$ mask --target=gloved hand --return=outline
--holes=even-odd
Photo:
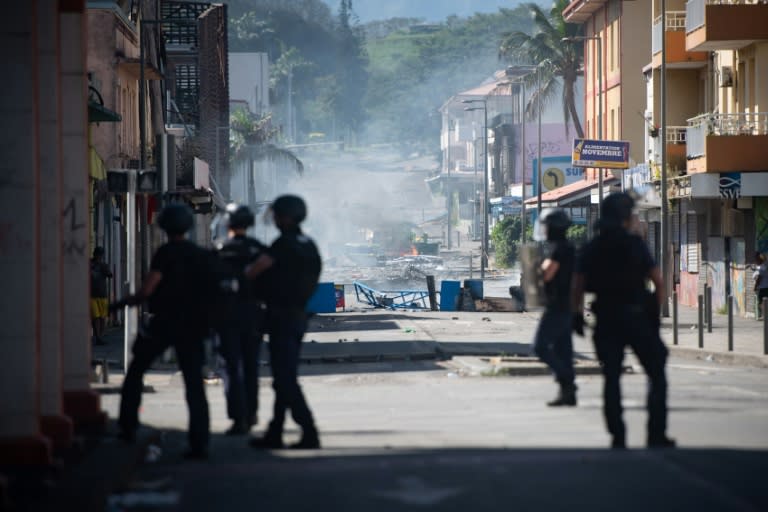
[[[582,313],[574,313],[572,320],[572,328],[573,332],[580,336],[584,336],[584,331],[585,321],[584,317]]]
[[[124,299],[113,303],[109,303],[108,310],[110,314],[115,312],[123,308],[127,305],[127,301]]]
[[[135,306],[141,303],[141,301],[136,295],[132,296],[126,297],[116,302],[112,303],[108,307],[108,312],[112,313],[121,309],[127,306]]]

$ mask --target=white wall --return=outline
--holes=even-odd
[[[269,97],[269,61],[266,53],[234,52],[229,54],[229,96],[231,101],[242,100],[247,102],[252,113],[261,113],[270,110]]]

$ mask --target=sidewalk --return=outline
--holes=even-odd
[[[728,316],[712,312],[712,332],[709,332],[705,324],[703,331],[703,351],[699,346],[698,309],[680,305],[678,312],[678,345],[674,344],[672,311],[670,317],[662,319],[662,337],[669,348],[673,350],[680,349],[698,351],[708,354],[713,353],[721,356],[745,356],[768,363],[768,356],[765,352],[764,325],[762,320],[758,320],[733,316],[733,352],[728,351]]]

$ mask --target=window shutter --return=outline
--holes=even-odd
[[[699,273],[699,253],[697,217],[695,213],[690,212],[686,214],[686,247],[688,268],[688,272],[693,273]]]

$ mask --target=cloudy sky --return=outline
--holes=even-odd
[[[460,16],[468,16],[476,12],[495,12],[500,7],[514,8],[525,0],[353,0],[353,8],[363,22],[394,17],[410,17],[423,18],[430,22],[440,21],[452,14]],[[339,4],[338,0],[324,0],[335,12]],[[546,4],[545,0],[537,3]]]

